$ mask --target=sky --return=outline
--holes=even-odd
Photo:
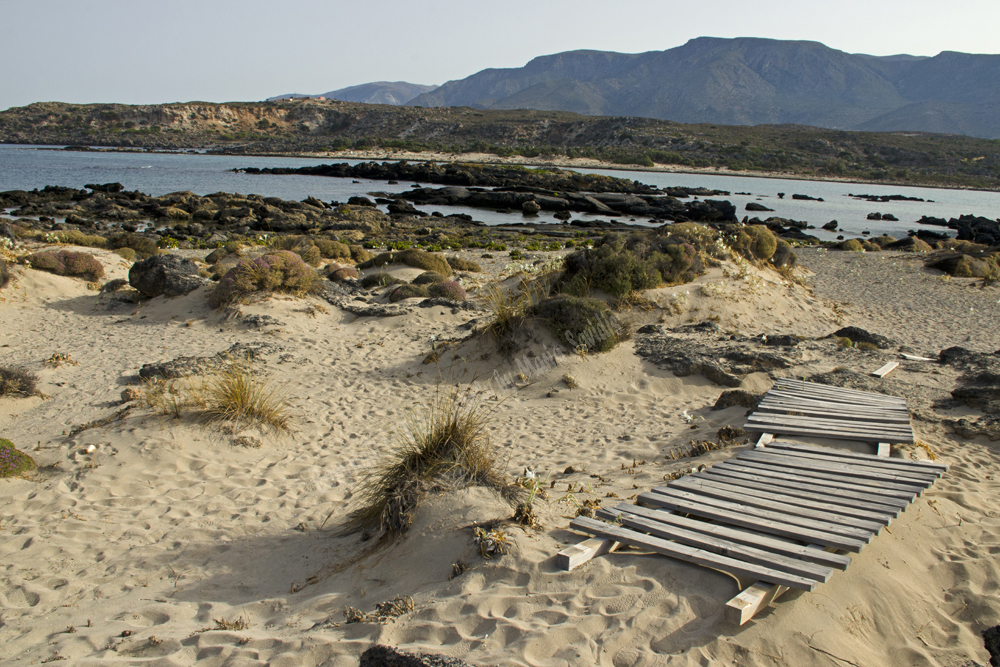
[[[168,0],[0,0],[0,109],[42,101],[138,103],[252,101],[287,93],[316,94],[382,79],[434,85],[465,77],[487,68],[521,67],[535,57],[579,48],[634,53],[673,48],[699,36],[812,40],[849,53],[935,55],[943,50],[1000,54],[1000,0],[741,0],[492,0],[349,0]]]

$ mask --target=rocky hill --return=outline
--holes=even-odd
[[[0,112],[0,143],[168,149],[198,149],[237,154],[309,153],[382,147],[409,151],[476,152],[524,156],[587,157],[648,167],[663,164],[854,178],[898,183],[952,185],[1000,189],[1000,141],[934,134],[850,132],[791,125],[734,126],[680,123],[636,117],[595,117],[566,112],[405,107],[314,100],[247,103],[188,103],[145,105],[39,103]]]
[[[438,86],[415,84],[404,82],[390,82],[380,81],[348,87],[316,95],[289,94],[268,98],[268,101],[274,101],[306,97],[323,97],[327,99],[372,104],[402,105],[421,94],[434,90]]]
[[[945,52],[933,57],[894,56],[880,57],[844,53],[816,42],[749,38],[725,39],[702,37],[670,50],[633,54],[592,51],[572,51],[536,58],[521,68],[484,70],[416,97],[408,104],[424,106],[466,106],[485,109],[565,110],[590,115],[638,116],[682,122],[750,125],[791,123],[838,129],[930,131],[1000,139],[1000,56]]]

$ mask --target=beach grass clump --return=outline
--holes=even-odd
[[[356,280],[360,275],[358,271],[355,267],[348,266],[344,267],[337,267],[327,273],[327,278],[334,282],[342,282],[353,279]]]
[[[605,302],[595,298],[560,295],[541,301],[534,310],[538,316],[545,319],[556,338],[577,352],[607,352],[631,336],[628,325],[620,320]]]
[[[506,355],[510,353],[517,347],[517,339],[531,315],[534,305],[529,290],[523,288],[523,286],[513,290],[507,290],[502,285],[491,284],[486,287],[485,294],[486,305],[490,314],[488,323],[485,328],[485,333],[495,341],[499,350]]]
[[[430,271],[428,271],[417,276],[412,282],[413,284],[420,285],[447,282],[448,277],[438,273]]]
[[[74,245],[84,247],[92,247],[103,248],[107,246],[107,241],[104,237],[97,235],[89,235],[77,230],[56,231],[47,236],[56,242],[69,245]]]
[[[380,272],[367,275],[360,279],[359,284],[362,288],[369,289],[383,287],[389,285],[405,283],[404,281],[390,274],[384,272]]]
[[[140,259],[146,259],[159,253],[159,249],[155,240],[134,233],[124,232],[120,232],[111,235],[107,239],[107,248],[114,250],[128,248],[134,251],[136,256]]]
[[[319,279],[318,274],[295,253],[288,251],[277,251],[252,259],[242,259],[222,277],[216,288],[209,297],[210,306],[217,308],[244,299],[254,293],[270,294],[276,292],[288,293],[301,296],[315,289]]]
[[[427,288],[428,294],[432,297],[444,298],[453,301],[461,302],[466,300],[467,296],[466,292],[462,285],[455,281],[447,281],[443,282],[430,284]]]
[[[28,455],[18,450],[10,440],[0,438],[0,478],[7,478],[21,476],[34,469],[36,465],[33,459]]]
[[[395,535],[405,533],[412,523],[415,511],[426,494],[456,491],[473,486],[486,487],[513,505],[524,490],[509,483],[500,449],[491,442],[490,433],[499,405],[455,387],[449,391],[439,388],[425,410],[409,410],[403,426],[390,432],[391,449],[365,472],[355,493],[358,504],[345,525],[346,533],[383,531]]]
[[[583,249],[566,256],[564,263],[564,282],[571,285],[569,290],[583,296],[583,288],[601,290],[619,299],[623,299],[636,292],[657,287],[664,283],[676,284],[690,281],[703,269],[696,247],[671,236],[664,236],[651,233],[635,233],[626,237],[618,234],[608,234],[593,248]]]
[[[0,366],[0,396],[18,396],[25,397],[33,395],[37,392],[37,377],[35,374],[23,367],[5,366]]]
[[[425,298],[429,296],[427,287],[410,284],[403,284],[392,291],[389,296],[389,301],[394,303],[411,298]]]
[[[452,257],[447,257],[446,260],[452,269],[471,272],[482,272],[482,267],[477,262],[454,256]]]
[[[12,278],[9,267],[4,259],[0,257],[0,290],[8,285]]]
[[[256,371],[249,359],[232,358],[214,375],[210,376],[198,390],[194,400],[203,405],[202,417],[210,424],[231,426],[234,431],[246,428],[257,428],[279,434],[290,431],[295,421],[292,409],[288,402],[286,389]]]
[[[864,252],[865,250],[860,239],[848,239],[840,243],[834,245],[832,249],[854,252]]]
[[[361,245],[350,244],[349,247],[351,259],[357,263],[365,262],[373,258],[373,254]]]
[[[29,255],[25,258],[25,262],[32,268],[59,275],[84,278],[90,281],[96,281],[104,276],[104,267],[96,257],[87,253],[64,250],[47,250]]]
[[[442,255],[411,248],[402,251],[382,253],[362,263],[360,268],[368,268],[385,266],[394,263],[399,263],[448,276],[452,275],[452,269],[449,263]]]

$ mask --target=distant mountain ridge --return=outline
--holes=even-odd
[[[459,106],[487,109],[526,109],[570,111],[588,115],[636,116],[690,123],[714,123],[731,125],[796,124],[846,130],[913,131],[960,134],[984,138],[1000,138],[1000,56],[946,52],[933,57],[852,55],[815,42],[744,38],[729,39],[702,37],[670,50],[633,54],[584,50],[537,57],[521,68],[487,69],[420,94],[406,104],[426,107]]]
[[[373,104],[382,104],[399,106],[424,93],[434,90],[438,86],[417,84],[406,82],[392,82],[380,81],[353,86],[316,95],[286,94],[270,98],[266,101],[274,101],[285,99],[307,97],[321,97],[350,102]]]

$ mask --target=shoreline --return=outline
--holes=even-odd
[[[591,158],[547,157],[530,158],[522,156],[501,157],[491,153],[468,153],[420,152],[385,150],[298,152],[209,153],[210,147],[182,149],[172,149],[108,147],[95,147],[92,152],[175,154],[211,156],[215,155],[307,159],[331,159],[371,161],[442,162],[521,166],[537,168],[552,167],[567,169],[596,169],[618,172],[639,172],[666,173],[812,182],[850,183],[868,185],[981,192],[1000,192],[1000,188],[994,189],[927,183],[906,183],[893,180],[878,181],[854,178],[752,170],[733,171],[725,167],[683,167],[659,164],[653,167],[620,164]],[[66,148],[39,144],[15,144],[19,146],[30,146],[36,150],[60,151]]]

